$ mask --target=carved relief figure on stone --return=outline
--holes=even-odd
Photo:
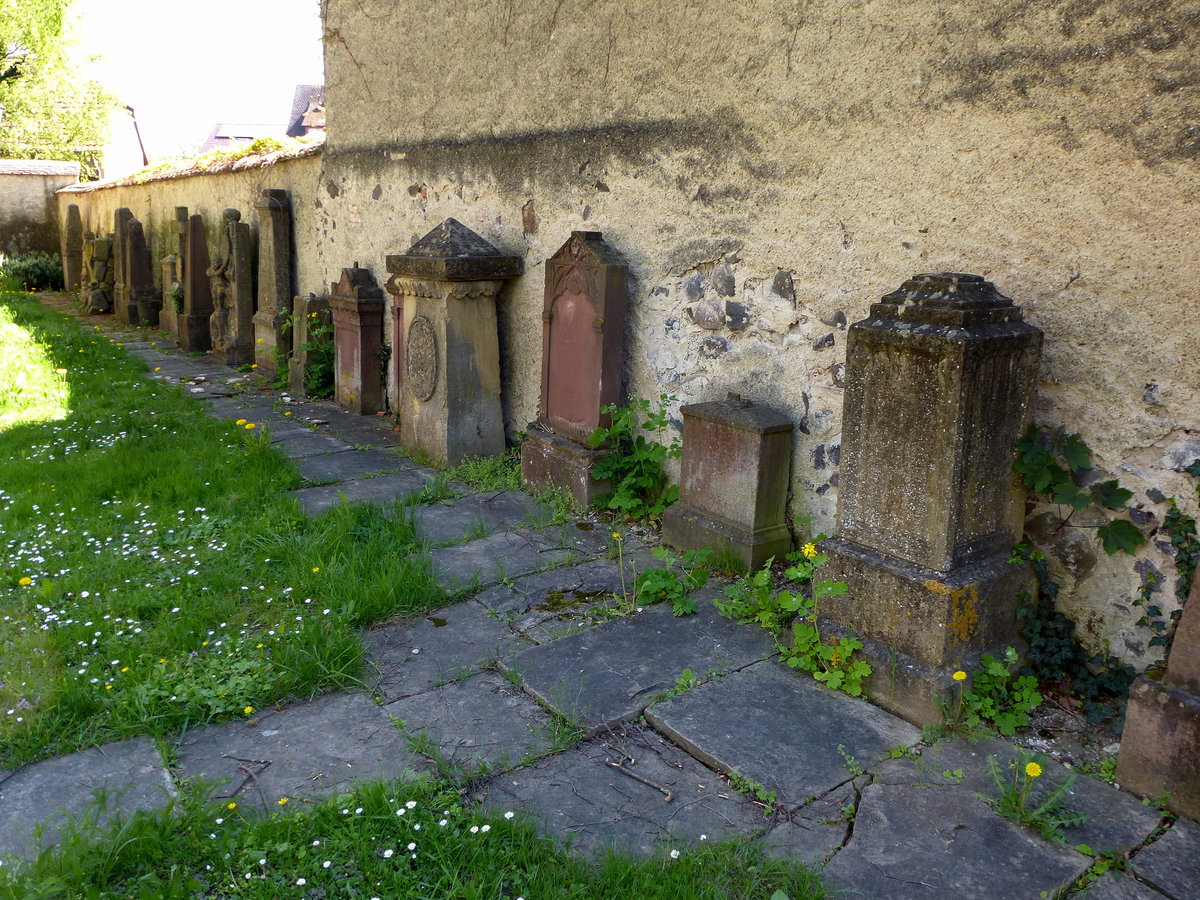
[[[213,311],[210,317],[210,329],[213,351],[223,352],[228,344],[229,322],[232,311],[231,283],[234,252],[234,230],[240,218],[240,212],[235,209],[225,209],[222,215],[222,225],[219,249],[206,273],[210,279],[213,301]]]

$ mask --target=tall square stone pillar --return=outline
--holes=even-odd
[[[79,291],[83,278],[83,229],[80,211],[77,204],[69,204],[67,208],[66,221],[62,232],[61,247],[64,282],[64,291],[68,294],[74,294]]]
[[[202,217],[198,214],[190,216],[187,225],[184,279],[184,312],[178,319],[179,330],[178,341],[184,352],[209,351],[212,347],[209,320],[214,308],[208,272],[209,258]]]
[[[1021,533],[1023,494],[1012,469],[1017,441],[1029,425],[1036,388],[1042,333],[1022,320],[1021,310],[980,276],[960,274],[916,275],[872,306],[869,318],[851,326],[848,334],[837,536],[823,545],[830,558],[823,575],[847,582],[848,593],[825,600],[819,614],[863,638],[873,670],[867,692],[874,702],[922,725],[941,721],[933,697],[949,695],[953,670],[974,668],[983,653],[997,655],[1019,640],[1015,613],[1018,591],[1034,587],[1029,569],[1005,561]]]
[[[401,255],[388,255],[386,262],[394,296],[403,298],[403,365],[396,405],[401,425],[401,443],[406,449],[421,452],[433,460],[455,465],[467,456],[496,455],[504,450],[496,299],[504,280],[522,274],[522,259],[505,255],[483,238],[450,217]]]
[[[610,417],[600,412],[603,406],[620,402],[627,298],[627,269],[598,232],[578,231],[545,263],[541,400],[538,428],[529,430],[521,450],[522,479],[533,488],[559,487],[568,491],[580,506],[589,506],[597,495],[610,489],[610,484],[594,480],[590,473],[598,458],[612,450],[591,448],[589,438],[597,427],[610,424]]]
[[[259,243],[257,305],[253,320],[255,361],[260,373],[269,378],[276,373],[277,359],[285,359],[292,344],[286,325],[294,295],[291,214],[289,195],[286,190],[265,188],[254,205],[259,221],[258,237]]]
[[[173,336],[178,335],[178,316],[181,312],[182,302],[182,287],[179,282],[177,263],[179,258],[174,254],[169,254],[162,259],[160,263],[162,291],[161,300],[159,326]],[[176,296],[180,297],[178,309],[176,303]]]
[[[1200,821],[1200,583],[1199,579],[1194,582],[1180,619],[1165,672],[1159,678],[1148,674],[1140,675],[1131,687],[1120,748],[1116,778],[1122,787],[1149,798],[1167,796],[1166,805],[1174,812]]]
[[[139,324],[136,302],[132,300],[129,288],[129,274],[124,270],[128,260],[126,246],[128,223],[135,218],[130,209],[123,207],[116,210],[114,214],[113,251],[113,296],[114,310],[121,321],[129,326]]]
[[[786,506],[794,424],[783,414],[732,395],[725,401],[686,405],[680,409],[684,424],[679,500],[665,511],[662,521],[664,542],[681,550],[718,549],[734,554],[749,569],[760,569],[772,556],[781,560],[791,548],[791,536],[786,524]]]
[[[355,263],[353,267],[343,269],[340,281],[332,284],[329,302],[334,324],[335,368],[335,401],[344,408],[359,414],[373,414],[383,410],[383,377],[381,351],[383,344],[385,298],[370,272]]]

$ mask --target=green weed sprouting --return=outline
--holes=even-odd
[[[988,771],[998,793],[994,798],[980,793],[979,797],[1003,817],[1036,830],[1044,839],[1060,845],[1067,844],[1062,828],[1077,826],[1089,820],[1087,814],[1069,812],[1066,801],[1073,790],[1077,775],[1070,773],[1056,784],[1048,783],[1044,789],[1038,790],[1047,763],[1044,754],[1023,751],[1008,764],[1008,775],[1003,772],[995,756],[989,756],[987,761]]]
[[[1015,648],[1007,647],[1002,661],[988,655],[982,655],[980,667],[969,676],[963,671],[954,673],[956,695],[952,708],[942,708],[950,730],[973,729],[990,722],[1002,734],[1012,736],[1018,728],[1030,723],[1029,713],[1041,704],[1043,698],[1037,689],[1037,681],[1032,675],[1014,675],[1018,659]],[[968,676],[971,683],[970,688],[964,688]]]
[[[620,512],[632,519],[646,519],[658,517],[678,498],[678,485],[667,485],[667,476],[663,468],[665,460],[679,457],[681,453],[681,440],[676,434],[667,446],[645,436],[644,432],[656,435],[668,429],[667,406],[677,400],[673,395],[661,394],[657,408],[651,410],[650,403],[645,397],[634,400],[626,407],[611,404],[603,407],[601,412],[611,417],[611,425],[597,428],[589,439],[593,448],[609,447],[616,451],[600,457],[593,468],[592,476],[596,481],[612,480],[612,492],[596,497],[597,506]]]

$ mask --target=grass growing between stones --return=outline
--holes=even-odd
[[[664,844],[654,858],[640,862],[614,854],[593,862],[572,857],[512,812],[475,812],[460,805],[458,791],[440,781],[366,785],[349,794],[294,812],[295,802],[269,818],[243,818],[239,810],[204,800],[200,792],[187,792],[162,813],[141,813],[102,830],[92,825],[66,828],[59,847],[45,852],[31,864],[0,868],[0,898],[88,896],[95,898],[277,897],[500,898],[634,898],[674,900],[786,897],[793,900],[824,897],[820,881],[812,872],[794,863],[765,858],[754,846],[736,843]]]
[[[0,295],[0,542],[0,769],[139,733],[162,736],[218,718],[249,715],[261,706],[355,682],[363,658],[358,629],[386,616],[424,612],[444,599],[417,547],[413,528],[401,510],[342,507],[312,521],[301,516],[286,492],[300,483],[295,467],[271,449],[266,435],[209,417],[202,406],[172,387],[145,379],[143,364],[127,357],[102,334],[45,310],[27,294]]]

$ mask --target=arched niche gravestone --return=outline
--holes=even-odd
[[[628,268],[604,241],[600,232],[575,231],[567,242],[546,261],[543,319],[543,348],[539,428],[530,431],[522,448],[522,475],[525,483],[535,488],[560,487],[568,490],[579,504],[587,507],[596,495],[610,488],[608,484],[594,480],[590,472],[598,458],[609,451],[590,447],[589,438],[598,426],[609,425],[609,417],[600,411],[605,405],[620,403],[628,286]]]

